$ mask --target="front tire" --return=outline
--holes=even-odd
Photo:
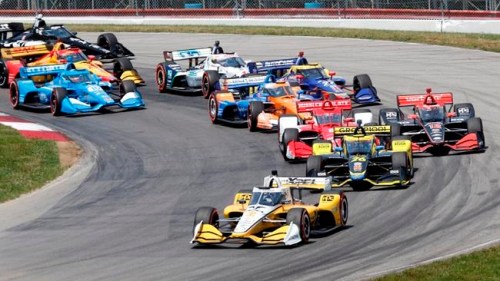
[[[373,87],[371,79],[368,74],[360,74],[353,77],[353,89],[355,93],[357,93],[362,89],[367,88],[371,88]]]
[[[116,37],[113,33],[104,33],[100,35],[99,35],[97,40],[97,44],[101,47],[106,49],[112,52],[112,53],[116,53],[118,50],[118,41]]]
[[[282,152],[281,150],[284,160],[287,161],[294,160],[289,158],[286,156],[288,144],[290,141],[295,141],[299,140],[299,133],[298,129],[294,128],[287,128],[283,133],[282,142],[281,146],[283,147]]]
[[[134,82],[130,80],[125,80],[121,82],[120,87],[120,97],[122,97],[126,94],[130,92],[135,92],[137,88]]]
[[[259,114],[263,112],[264,110],[264,104],[260,101],[253,101],[249,103],[248,114],[248,126],[249,130],[253,132],[257,130],[258,118]]]
[[[62,102],[64,98],[65,98],[67,94],[67,90],[63,88],[54,88],[50,99],[50,109],[53,116],[61,116],[62,114],[61,107],[62,109]]]
[[[404,175],[404,179],[408,179],[412,173],[411,173],[410,169],[412,169],[412,168],[409,163],[408,155],[404,152],[395,152],[391,155],[392,169],[394,170],[398,170],[402,168],[405,174]]]
[[[287,225],[291,225],[292,223],[298,226],[299,228],[301,243],[307,243],[309,239],[310,235],[311,223],[309,215],[306,210],[307,209],[301,208],[293,208],[288,211],[286,218],[286,223]]]
[[[322,170],[322,158],[321,156],[313,155],[307,159],[306,166],[306,176],[309,177],[317,177],[319,172]]]
[[[215,94],[211,94],[208,101],[208,110],[210,119],[213,124],[217,124],[218,122],[218,102],[217,102]]]
[[[193,232],[198,224],[199,224],[202,220],[204,224],[208,224],[212,225],[217,228],[219,228],[219,216],[216,208],[210,207],[201,207],[196,211],[193,226]]]

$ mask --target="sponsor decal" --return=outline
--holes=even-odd
[[[326,172],[318,172],[317,175],[320,176],[326,176],[327,175]]]
[[[397,112],[386,112],[385,115],[387,119],[396,119],[397,117]]]
[[[388,172],[392,175],[399,175],[400,173],[400,171],[398,170],[391,170]]]
[[[29,67],[24,68],[24,70],[27,74],[43,72],[51,72],[64,70],[66,69],[66,65],[49,65],[45,66]]]
[[[286,66],[295,64],[295,59],[286,59],[284,60],[267,61],[257,62],[256,64],[258,68],[267,67],[265,68],[271,67]]]
[[[366,162],[367,160],[366,156],[362,155],[358,156],[359,155],[354,155],[356,156],[352,156],[351,161],[352,162]]]
[[[10,30],[10,29],[8,24],[0,24],[0,30]]]
[[[390,126],[365,126],[364,128],[366,133],[389,133],[390,131]],[[354,133],[356,127],[336,127],[334,130],[335,133],[338,134]]]
[[[200,56],[200,52],[197,50],[185,50],[183,51],[179,51],[179,56],[184,57]]]
[[[460,108],[457,110],[460,116],[461,115],[469,115],[470,111],[469,108],[463,107],[465,108]]]
[[[288,179],[288,183],[293,184],[315,184],[316,182],[316,180],[315,179],[305,178],[297,178],[289,177]]]
[[[440,123],[429,123],[428,127],[429,125],[429,129],[430,128],[434,130],[438,130],[442,128],[442,124]]]
[[[393,144],[395,146],[402,146],[406,145],[406,141],[394,141]]]

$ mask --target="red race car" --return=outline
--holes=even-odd
[[[317,101],[301,102],[297,104],[299,114],[301,112],[312,112],[312,118],[308,120],[303,125],[296,116],[288,115],[281,116],[278,123],[279,145],[283,156],[286,161],[305,159],[312,155],[313,147],[317,145],[321,146],[321,142],[314,142],[317,140],[327,140],[332,142],[334,147],[341,146],[341,139],[334,139],[334,127],[343,126],[356,126],[357,120],[361,120],[362,125],[373,124],[372,119],[373,115],[369,109],[352,109],[352,104],[350,99],[339,99],[335,100]]]
[[[398,95],[397,100],[398,108],[387,108],[379,110],[379,121],[381,125],[391,125],[392,136],[400,135],[407,136],[412,142],[412,147],[413,153],[421,153],[426,152],[436,155],[443,155],[448,154],[450,150],[457,151],[483,151],[486,149],[482,123],[481,119],[475,116],[475,109],[471,103],[467,103],[453,104],[453,95],[451,92],[439,93],[434,93],[430,88],[426,90],[426,94],[416,94]],[[406,108],[406,112],[402,111]]]

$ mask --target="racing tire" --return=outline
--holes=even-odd
[[[391,138],[393,138],[397,136],[401,136],[401,125],[396,123],[392,123],[394,124],[390,124],[391,130]]]
[[[319,172],[322,170],[322,158],[321,156],[313,155],[307,159],[306,166],[306,176],[309,177],[317,177]]]
[[[289,225],[293,223],[299,227],[299,234],[301,239],[301,243],[307,243],[309,239],[311,230],[311,221],[309,215],[306,210],[305,208],[293,208],[288,211],[286,218],[286,224]]]
[[[287,147],[289,142],[291,141],[295,141],[299,140],[299,132],[297,128],[287,128],[283,133],[282,141],[281,145],[282,149],[281,151],[284,159],[286,161],[290,161],[293,159],[288,158],[286,154],[287,152]]]
[[[62,102],[66,96],[68,91],[64,88],[57,87],[53,89],[50,100],[50,110],[53,116],[61,116],[62,114],[61,107],[62,109]]]
[[[394,170],[398,170],[402,167],[405,172],[405,179],[412,174],[410,169],[412,169],[412,168],[409,163],[408,155],[404,152],[395,152],[391,155],[392,169]]]
[[[210,119],[213,124],[215,124],[219,123],[218,116],[218,103],[216,99],[216,94],[211,94],[208,100],[208,111]]]
[[[2,59],[0,59],[0,87],[3,88],[8,88],[9,86],[8,80],[9,73],[6,62]]]
[[[118,50],[118,41],[116,37],[113,33],[104,33],[100,35],[99,34],[97,41],[97,45],[110,51],[116,54],[116,53]]]
[[[205,99],[207,99],[212,92],[213,92],[215,88],[215,84],[219,81],[220,77],[220,74],[216,71],[210,70],[208,70],[203,73],[202,82],[202,94]]]
[[[378,120],[380,125],[387,125],[396,122],[400,121],[400,113],[398,109],[396,108],[383,108],[379,110]]]
[[[358,93],[361,89],[367,88],[371,88],[373,87],[371,79],[368,74],[360,74],[353,77],[353,87],[354,93]]]
[[[166,63],[159,63],[156,68],[155,77],[156,85],[157,83],[158,91],[161,93],[166,93],[167,91],[167,76]]]
[[[12,83],[11,83],[9,91],[9,97],[11,105],[13,109],[18,109],[20,108],[19,99],[19,88],[16,80]]]
[[[209,224],[212,225],[217,228],[219,228],[219,217],[217,209],[216,209],[212,207],[201,207],[196,210],[194,221],[193,224],[193,234],[197,224],[199,224],[202,220],[205,224]]]
[[[116,78],[121,79],[122,74],[126,71],[132,70],[134,69],[132,64],[130,60],[127,58],[117,58],[113,66],[113,73]]]
[[[119,88],[120,92],[120,98],[124,96],[126,94],[130,92],[136,92],[137,87],[136,86],[134,82],[130,80],[125,80],[123,81],[122,81]]]
[[[466,124],[467,122],[467,129],[468,133],[476,133],[480,143],[480,148],[482,148],[486,147],[484,134],[483,131],[482,119],[480,118],[475,117],[473,118],[467,119]]]
[[[257,131],[258,118],[259,114],[263,112],[264,110],[264,106],[263,102],[259,101],[251,101],[248,108],[247,119],[248,117],[248,122],[247,122],[249,130],[252,132]]]
[[[458,103],[460,104],[455,104],[453,107],[453,111],[456,113],[457,117],[463,117],[467,119],[474,118],[475,116],[475,111],[474,106],[470,103]]]

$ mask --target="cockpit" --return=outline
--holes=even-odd
[[[223,67],[228,67],[241,68],[246,66],[246,64],[244,60],[239,57],[229,57],[225,58],[215,59],[214,58],[213,63],[219,64]]]
[[[267,95],[273,97],[278,97],[285,96],[289,95],[290,96],[294,95],[292,90],[290,86],[286,85],[276,87],[275,88],[274,83],[272,87],[264,87],[263,92],[264,95]]]
[[[69,62],[73,62],[86,61],[87,59],[83,54],[79,52],[75,52],[71,51],[72,52],[66,52],[60,55],[59,58],[60,59],[64,59]]]
[[[307,78],[312,79],[320,80],[323,79],[327,79],[330,77],[326,76],[324,69],[320,68],[309,68],[307,69],[299,69],[297,72],[297,73],[302,75]]]
[[[86,72],[80,72],[76,71],[72,73],[68,73],[63,76],[64,78],[65,79],[70,81],[73,83],[90,83],[92,80],[90,74]]]
[[[443,106],[433,106],[429,107],[418,108],[418,113],[421,119],[424,123],[429,122],[443,122],[445,118],[445,110]]]
[[[370,154],[373,144],[373,139],[368,140],[364,139],[359,139],[357,140],[352,140],[346,141],[344,142],[347,150],[348,155],[361,154]]]
[[[283,200],[285,200],[286,196],[283,192],[275,191],[260,191],[258,192],[253,192],[252,197],[252,199],[249,205],[258,205],[256,204],[267,206],[274,206],[282,203]]]
[[[321,125],[326,124],[341,124],[342,118],[341,114],[322,114],[320,115],[315,115],[315,116],[317,123]]]

